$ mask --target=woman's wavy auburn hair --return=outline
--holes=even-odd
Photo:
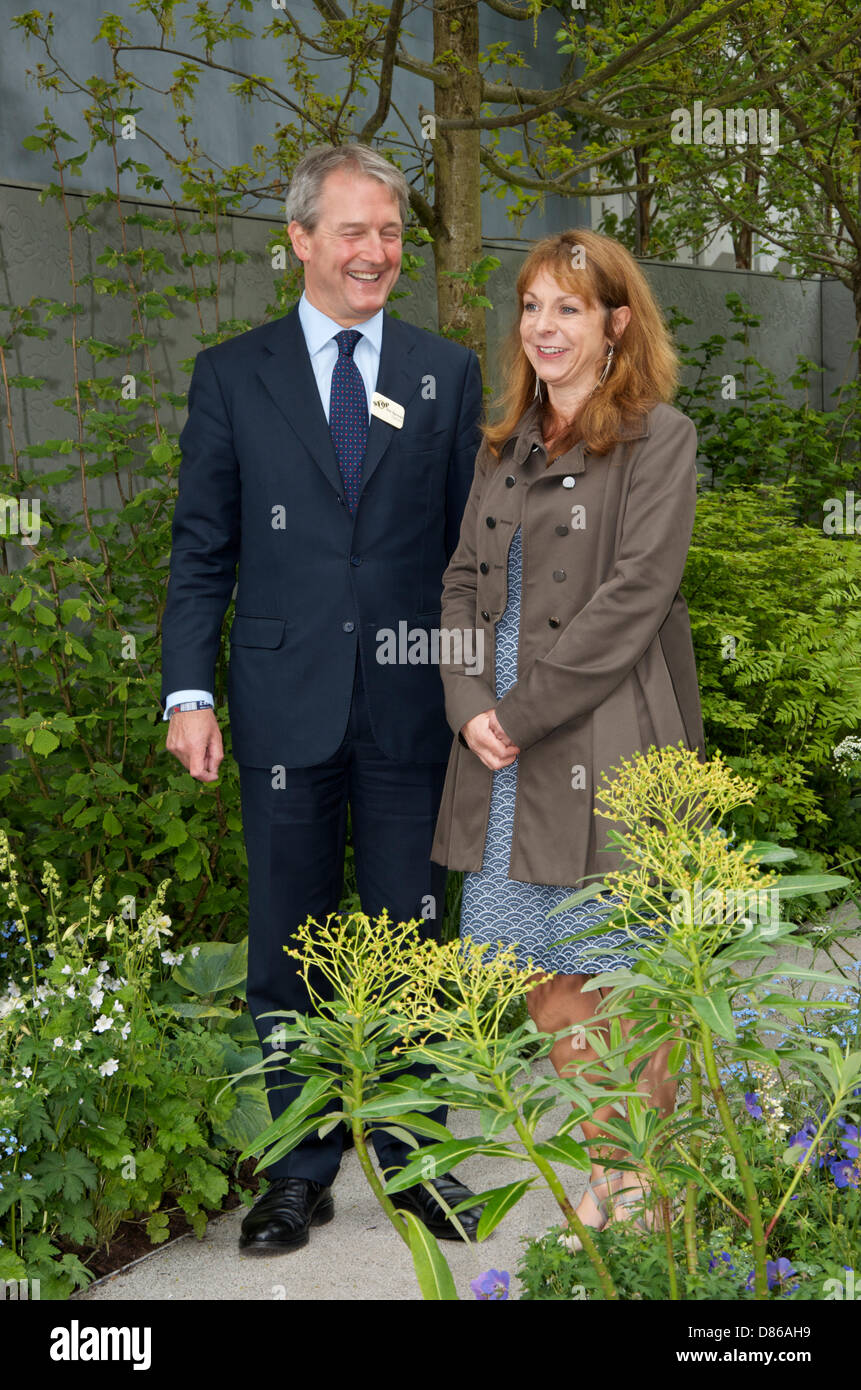
[[[616,240],[585,229],[575,229],[541,239],[525,259],[515,285],[520,312],[502,349],[502,391],[494,405],[502,413],[496,423],[483,426],[483,437],[497,462],[503,446],[534,399],[536,374],[521,344],[520,325],[524,298],[536,275],[545,270],[565,292],[579,295],[591,309],[597,302],[605,311],[605,336],[614,343],[614,357],[606,382],[592,394],[569,429],[551,446],[554,457],[566,451],[581,437],[591,454],[604,455],[624,436],[624,426],[630,426],[659,401],[671,401],[678,385],[678,358],[659,307],[644,276],[631,254]],[[611,327],[611,310],[626,305],[631,309],[630,323],[616,342]],[[546,386],[538,413],[542,426],[550,421],[551,413]],[[582,247],[577,259],[584,263],[582,268],[573,264],[573,252]]]

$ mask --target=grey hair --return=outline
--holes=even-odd
[[[398,202],[402,221],[405,225],[409,208],[409,189],[406,179],[399,169],[370,147],[357,143],[338,146],[320,145],[309,149],[295,167],[285,201],[287,222],[297,221],[308,231],[313,231],[319,219],[318,202],[324,180],[331,172],[343,168],[350,168],[367,177],[375,178],[389,188]]]

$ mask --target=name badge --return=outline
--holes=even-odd
[[[402,427],[405,415],[405,409],[396,402],[376,392],[372,397],[371,404],[371,414],[376,416],[398,429]]]

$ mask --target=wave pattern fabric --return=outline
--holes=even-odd
[[[487,835],[481,873],[464,873],[460,936],[470,935],[475,943],[492,943],[483,958],[493,957],[495,944],[514,945],[519,968],[525,968],[530,957],[535,967],[554,973],[594,973],[635,965],[637,948],[624,928],[564,945],[551,945],[561,937],[600,923],[620,900],[619,895],[607,893],[547,920],[547,914],[571,895],[571,888],[522,882],[508,878],[519,759],[494,773]],[[522,539],[519,525],[513,535],[508,556],[508,600],[496,631],[496,696],[499,701],[516,684],[522,565]],[[640,938],[657,935],[642,925],[634,930]]]

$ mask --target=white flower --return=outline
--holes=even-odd
[[[161,951],[161,958],[164,963],[171,966],[180,965],[184,958],[184,953],[173,954],[168,950]]]
[[[119,1001],[115,1000],[112,1006],[114,1014],[120,1014],[124,1013],[124,1008],[123,1004]]]
[[[55,1050],[63,1045],[63,1038],[59,1036],[56,1036],[53,1042],[53,1047]]]
[[[97,986],[95,986],[89,993],[88,997],[94,1009],[97,1009],[101,1007],[104,997],[104,991]]]
[[[90,967],[84,966],[77,972],[79,976],[85,976],[89,974]]]
[[[123,1039],[126,1039],[131,1029],[131,1025],[130,1021],[126,1021],[123,1025],[119,1031]]]
[[[70,1046],[70,1050],[77,1052],[81,1050],[82,1043],[80,1039],[76,1039]]]
[[[74,985],[70,985],[65,992],[66,996],[72,999],[76,998],[76,990]]]
[[[47,949],[47,953],[51,959],[54,959],[57,950],[53,947],[49,946]]]
[[[109,970],[109,963],[106,959],[99,962],[98,967],[99,972],[103,974]]]
[[[25,1066],[21,1068],[21,1075],[26,1078],[30,1078],[32,1075],[32,1068],[29,1066]]]
[[[72,969],[71,965],[67,964],[61,968],[61,974],[67,975],[72,973]]]
[[[10,997],[19,998],[21,995],[21,991],[19,986],[13,981],[9,981],[8,992]]]
[[[201,947],[197,945],[191,948],[191,952],[192,958],[196,959],[200,951]]]
[[[100,1065],[98,1070],[102,1076],[106,1077],[112,1075],[118,1070],[119,1064],[118,1059],[114,1058],[110,1058]]]
[[[103,1014],[101,1014],[94,1024],[92,1031],[98,1033],[105,1032],[113,1026],[113,1019]]]

